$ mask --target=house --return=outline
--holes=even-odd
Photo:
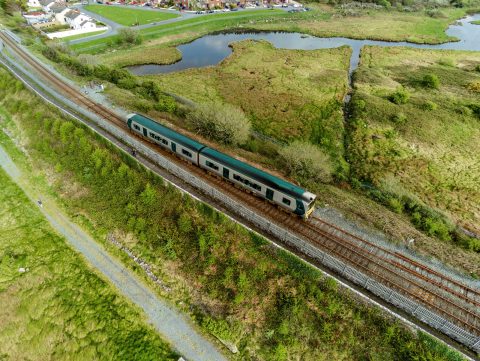
[[[35,24],[41,22],[46,22],[49,18],[49,16],[42,11],[29,11],[31,12],[24,13],[23,16],[29,24]]]
[[[68,8],[65,3],[58,3],[52,6],[51,6],[50,10],[52,14],[55,18],[58,23],[62,24],[66,24],[65,17],[65,16],[71,9]]]
[[[80,29],[80,24],[85,21],[91,21],[91,18],[88,16],[79,12],[78,10],[71,10],[64,15],[64,19],[65,23],[69,25],[72,29]]]
[[[91,29],[95,29],[97,27],[95,23],[92,21],[90,20],[86,20],[79,24],[79,25],[78,29],[85,30]]]

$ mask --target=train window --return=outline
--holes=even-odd
[[[291,201],[289,199],[285,198],[283,198],[282,201],[284,204],[289,205],[291,204]]]
[[[168,145],[168,141],[164,139],[161,139],[161,142],[166,145]]]
[[[182,149],[182,154],[183,154],[191,158],[192,157],[192,153],[184,149]]]
[[[209,167],[215,170],[219,170],[219,167],[215,164],[207,160],[206,159],[206,163],[205,164]]]
[[[140,128],[137,124],[133,124],[134,129],[139,130],[140,130]]]
[[[157,139],[157,136],[154,134],[156,133],[150,132],[150,137],[156,139]]]
[[[237,174],[234,174],[233,177],[236,180],[243,183],[248,186],[254,189],[261,191],[261,187],[259,185],[248,180],[243,178]]]

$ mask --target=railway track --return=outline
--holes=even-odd
[[[393,251],[361,238],[313,215],[306,223],[292,216],[259,198],[252,195],[219,178],[209,175],[203,170],[187,162],[179,162],[178,158],[142,138],[144,145],[172,161],[181,164],[187,171],[226,193],[233,199],[242,203],[272,222],[281,226],[325,252],[332,255],[346,264],[367,275],[372,279],[423,305],[462,329],[467,331],[478,338],[474,345],[466,345],[470,347],[480,345],[480,290],[472,287],[449,276],[423,264],[416,260],[397,251]],[[72,86],[59,79],[43,66],[35,61],[11,39],[0,31],[0,39],[14,51],[42,77],[72,101],[90,110],[117,127],[127,131],[127,127],[124,120],[108,108],[94,102]]]

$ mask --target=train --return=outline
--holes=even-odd
[[[316,195],[293,184],[207,146],[158,123],[154,120],[139,114],[135,113],[127,115],[127,127],[134,133],[187,161],[244,189],[278,206],[286,211],[305,219],[313,212],[316,199]]]

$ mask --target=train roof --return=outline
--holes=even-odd
[[[295,197],[304,199],[306,193],[310,194],[303,189],[293,184],[265,172],[236,159],[206,146],[200,153],[225,165],[255,179],[272,188],[282,191],[287,194]],[[314,199],[305,199],[309,201]],[[314,198],[315,195],[311,194]]]
[[[206,146],[185,136],[173,130],[162,125],[151,119],[141,115],[137,114],[131,114],[128,116],[128,120],[132,120],[141,125],[158,133],[190,149],[198,152]]]

